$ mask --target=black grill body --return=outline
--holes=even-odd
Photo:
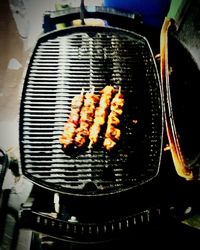
[[[28,178],[36,184],[27,202],[23,205],[20,215],[20,228],[33,230],[33,241],[38,237],[45,250],[49,244],[54,249],[74,249],[78,249],[76,243],[81,243],[80,249],[110,249],[122,248],[130,242],[130,250],[135,245],[155,246],[158,238],[162,238],[165,243],[172,239],[183,238],[181,227],[174,224],[174,219],[181,221],[192,202],[188,190],[196,199],[198,185],[182,181],[176,175],[170,152],[162,153],[165,135],[163,139],[163,99],[157,69],[151,49],[146,38],[133,32],[122,29],[110,27],[95,27],[81,26],[48,33],[39,38],[36,45],[26,72],[22,95],[20,115],[20,161],[23,173]],[[80,151],[75,150],[64,153],[58,140],[63,130],[63,126],[69,115],[71,101],[74,95],[79,94],[81,90],[88,91],[93,87],[96,93],[109,83],[117,88],[121,86],[126,102],[121,127],[123,135],[117,149],[110,154],[105,151],[100,144],[92,150],[84,148]],[[188,64],[183,70],[179,63],[186,62],[182,48],[178,46],[181,50],[178,57],[175,52],[169,59],[176,77],[170,76],[174,87],[181,86],[186,79],[189,87],[193,88],[188,71]],[[135,26],[127,16],[122,19],[115,16],[112,11],[109,21],[113,26],[129,28],[135,30]],[[144,33],[155,47],[154,53],[159,51],[159,32],[140,27],[139,34]],[[65,16],[58,19],[58,23],[67,20]],[[177,105],[178,90],[174,96]],[[102,242],[111,242],[105,248]],[[30,249],[43,249],[35,245]],[[55,238],[59,238],[54,246]],[[178,104],[182,105],[182,98]],[[98,13],[93,13],[93,18]],[[133,125],[133,120],[138,122]]]
[[[157,67],[149,44],[146,38],[133,32],[113,27],[104,27],[83,26],[67,28],[63,30],[50,32],[39,38],[27,69],[21,102],[20,119],[20,157],[23,174],[36,184],[54,191],[75,196],[99,196],[117,193],[129,190],[148,182],[158,174],[160,165],[163,139],[163,104]],[[63,151],[58,139],[62,133],[64,124],[69,116],[71,100],[75,95],[80,94],[81,90],[88,91],[93,87],[96,93],[109,83],[118,89],[120,85],[125,97],[125,106],[121,124],[122,138],[116,150],[110,153],[106,152],[99,143],[92,151],[86,147],[79,151],[74,150],[67,152]]]

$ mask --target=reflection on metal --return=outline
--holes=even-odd
[[[194,175],[192,171],[187,166],[184,160],[184,159],[179,142],[176,129],[174,122],[173,112],[172,109],[171,98],[169,80],[168,56],[168,31],[171,25],[172,25],[172,21],[170,18],[166,17],[163,24],[161,31],[160,44],[160,64],[161,82],[164,93],[165,103],[165,109],[164,113],[166,128],[166,130],[169,142],[169,146],[171,151],[172,157],[177,174],[187,180],[192,180],[194,179]]]

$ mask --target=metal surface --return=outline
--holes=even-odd
[[[173,71],[170,75],[170,79],[171,103],[174,114],[174,119],[181,147],[187,167],[191,169],[199,168],[200,148],[199,144],[200,136],[199,130],[200,124],[197,118],[197,116],[199,109],[199,88],[198,84],[200,77],[200,72],[197,65],[189,52],[183,44],[174,37],[170,37],[169,40],[169,63]],[[170,50],[173,46],[173,50]]]
[[[30,62],[25,79],[21,102],[20,119],[20,149],[21,163],[23,174],[37,184],[53,190],[74,195],[103,195],[121,192],[135,187],[149,181],[158,174],[161,156],[163,125],[162,100],[157,69],[148,41],[140,35],[120,29],[108,27],[90,27],[86,26],[66,29],[49,33],[39,39]],[[120,85],[125,96],[125,106],[121,124],[122,136],[118,149],[112,153],[108,153],[99,145],[91,151],[85,148],[81,151],[64,153],[58,139],[63,130],[63,126],[70,112],[70,103],[75,94],[79,94],[82,88],[88,92],[93,85],[96,93],[108,83],[118,88]],[[137,119],[137,124],[133,123]]]
[[[44,233],[53,237],[71,242],[75,242],[96,243],[100,242],[109,241],[114,238],[119,237],[122,233],[124,234],[130,232],[130,230],[136,230],[137,228],[144,227],[149,224],[157,220],[166,213],[162,214],[160,208],[156,209],[142,211],[136,214],[120,218],[117,218],[114,220],[111,219],[106,221],[92,223],[88,222],[70,221],[71,220],[66,221],[58,219],[43,213],[38,212],[28,209],[23,210],[20,222],[23,229],[30,228],[37,232]]]
[[[188,180],[192,180],[197,179],[192,169],[191,170],[187,162],[186,158],[182,149],[181,140],[178,135],[177,130],[175,123],[174,112],[173,113],[172,102],[170,84],[170,73],[168,61],[169,61],[168,54],[168,37],[170,28],[175,27],[174,24],[177,25],[177,29],[180,24],[177,24],[182,15],[183,10],[189,1],[185,0],[186,1],[172,1],[168,15],[165,18],[162,27],[160,37],[160,66],[161,82],[164,94],[165,104],[165,114],[164,112],[165,120],[166,130],[170,148],[175,168],[178,175]],[[196,161],[197,159],[193,160]]]

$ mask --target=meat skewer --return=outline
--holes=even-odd
[[[60,136],[59,140],[60,144],[62,144],[64,149],[65,149],[70,145],[72,144],[76,133],[76,129],[79,123],[80,115],[80,111],[84,101],[84,99],[83,88],[80,94],[80,95],[75,96],[72,100],[71,107],[70,115],[64,126],[64,130],[62,135]]]
[[[124,97],[122,93],[121,92],[121,88],[119,88],[119,90],[117,94],[115,94],[115,95],[111,102],[111,106],[110,109],[111,111],[108,117],[106,133],[105,134],[105,138],[103,144],[104,147],[109,151],[116,146],[117,142],[120,139],[121,133],[120,129],[116,127],[119,125],[120,121],[119,116],[123,113],[123,109],[122,108],[124,104]]]
[[[110,86],[106,86],[100,93],[102,94],[100,98],[99,105],[96,109],[94,119],[94,121],[91,127],[89,132],[89,136],[90,142],[88,148],[92,148],[92,146],[96,143],[97,143],[100,132],[102,127],[105,123],[108,112],[112,98],[113,94],[115,91],[114,87]]]
[[[90,93],[86,93],[85,96],[83,107],[81,109],[80,115],[80,119],[79,126],[76,131],[76,135],[74,141],[76,145],[76,146],[81,147],[85,144],[89,136],[89,130],[93,122],[96,106],[99,100],[99,96],[95,94],[94,93],[94,87]]]

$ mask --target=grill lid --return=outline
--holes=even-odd
[[[40,37],[33,52],[27,71],[22,94],[20,116],[20,157],[23,174],[35,183],[52,190],[73,195],[103,195],[121,192],[135,187],[149,181],[158,174],[160,163],[163,134],[163,105],[157,68],[147,39],[135,33],[113,27],[99,27],[81,26],[48,33]],[[94,87],[96,93],[108,84],[110,84],[117,88],[120,86],[125,96],[125,103],[121,126],[122,136],[117,149],[111,153],[106,152],[100,145],[91,150],[85,148],[81,152],[75,151],[68,154],[64,153],[58,139],[63,131],[63,126],[69,116],[71,100],[75,95],[80,93],[82,88],[87,91]]]

